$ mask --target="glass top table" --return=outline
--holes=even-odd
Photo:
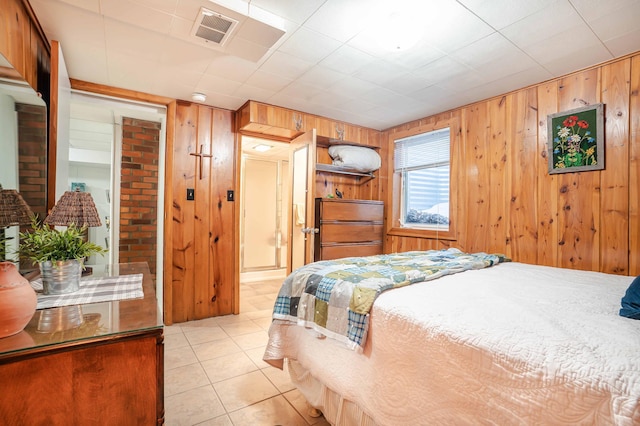
[[[29,354],[101,340],[136,335],[163,328],[162,313],[157,302],[154,283],[147,264],[142,262],[115,265],[93,266],[93,277],[143,274],[143,298],[131,299],[38,309],[24,330],[16,335],[0,338],[0,363],[3,358],[14,357],[22,352]]]

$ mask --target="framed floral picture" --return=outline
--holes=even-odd
[[[549,174],[598,170],[604,169],[604,105],[599,103],[559,113],[547,115],[548,137],[548,162]]]

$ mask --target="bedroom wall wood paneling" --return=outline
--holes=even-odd
[[[171,318],[174,323],[233,313],[234,307],[234,283],[236,276],[234,256],[235,250],[234,203],[226,199],[226,190],[235,190],[235,145],[233,112],[185,102],[177,102],[175,136],[173,149],[172,184],[173,193],[172,214],[171,292],[172,306]],[[186,200],[187,188],[194,189],[194,200]],[[204,157],[198,158],[189,154],[197,153],[211,154],[211,158]]]
[[[640,55],[637,54],[445,113],[460,118],[461,144],[452,157],[452,196],[456,198],[457,239],[449,244],[467,251],[502,252],[516,261],[627,275],[640,275],[639,187],[640,129]],[[547,115],[600,102],[605,103],[605,170],[549,175],[547,155]],[[385,253],[410,249],[441,248],[449,243],[426,238],[386,235]],[[392,161],[393,135],[443,118],[443,113],[387,130],[381,135],[387,145],[388,161]],[[393,197],[393,166],[388,164],[379,179],[387,184],[380,192],[389,212]]]
[[[640,55],[631,58],[631,76],[629,110],[630,124],[629,176],[629,227],[630,231],[628,237],[629,251],[631,254],[629,264],[629,270],[631,275],[640,275],[640,164]]]

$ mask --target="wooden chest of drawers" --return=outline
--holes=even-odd
[[[346,257],[375,255],[382,253],[383,224],[384,205],[382,201],[343,199],[333,199],[317,198],[315,205],[315,228],[320,229],[315,239],[314,261],[328,260]]]

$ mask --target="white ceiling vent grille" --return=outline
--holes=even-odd
[[[225,43],[229,40],[238,23],[237,20],[205,8],[201,8],[193,27],[191,35],[197,37],[199,41],[209,45],[209,47],[223,47]]]

